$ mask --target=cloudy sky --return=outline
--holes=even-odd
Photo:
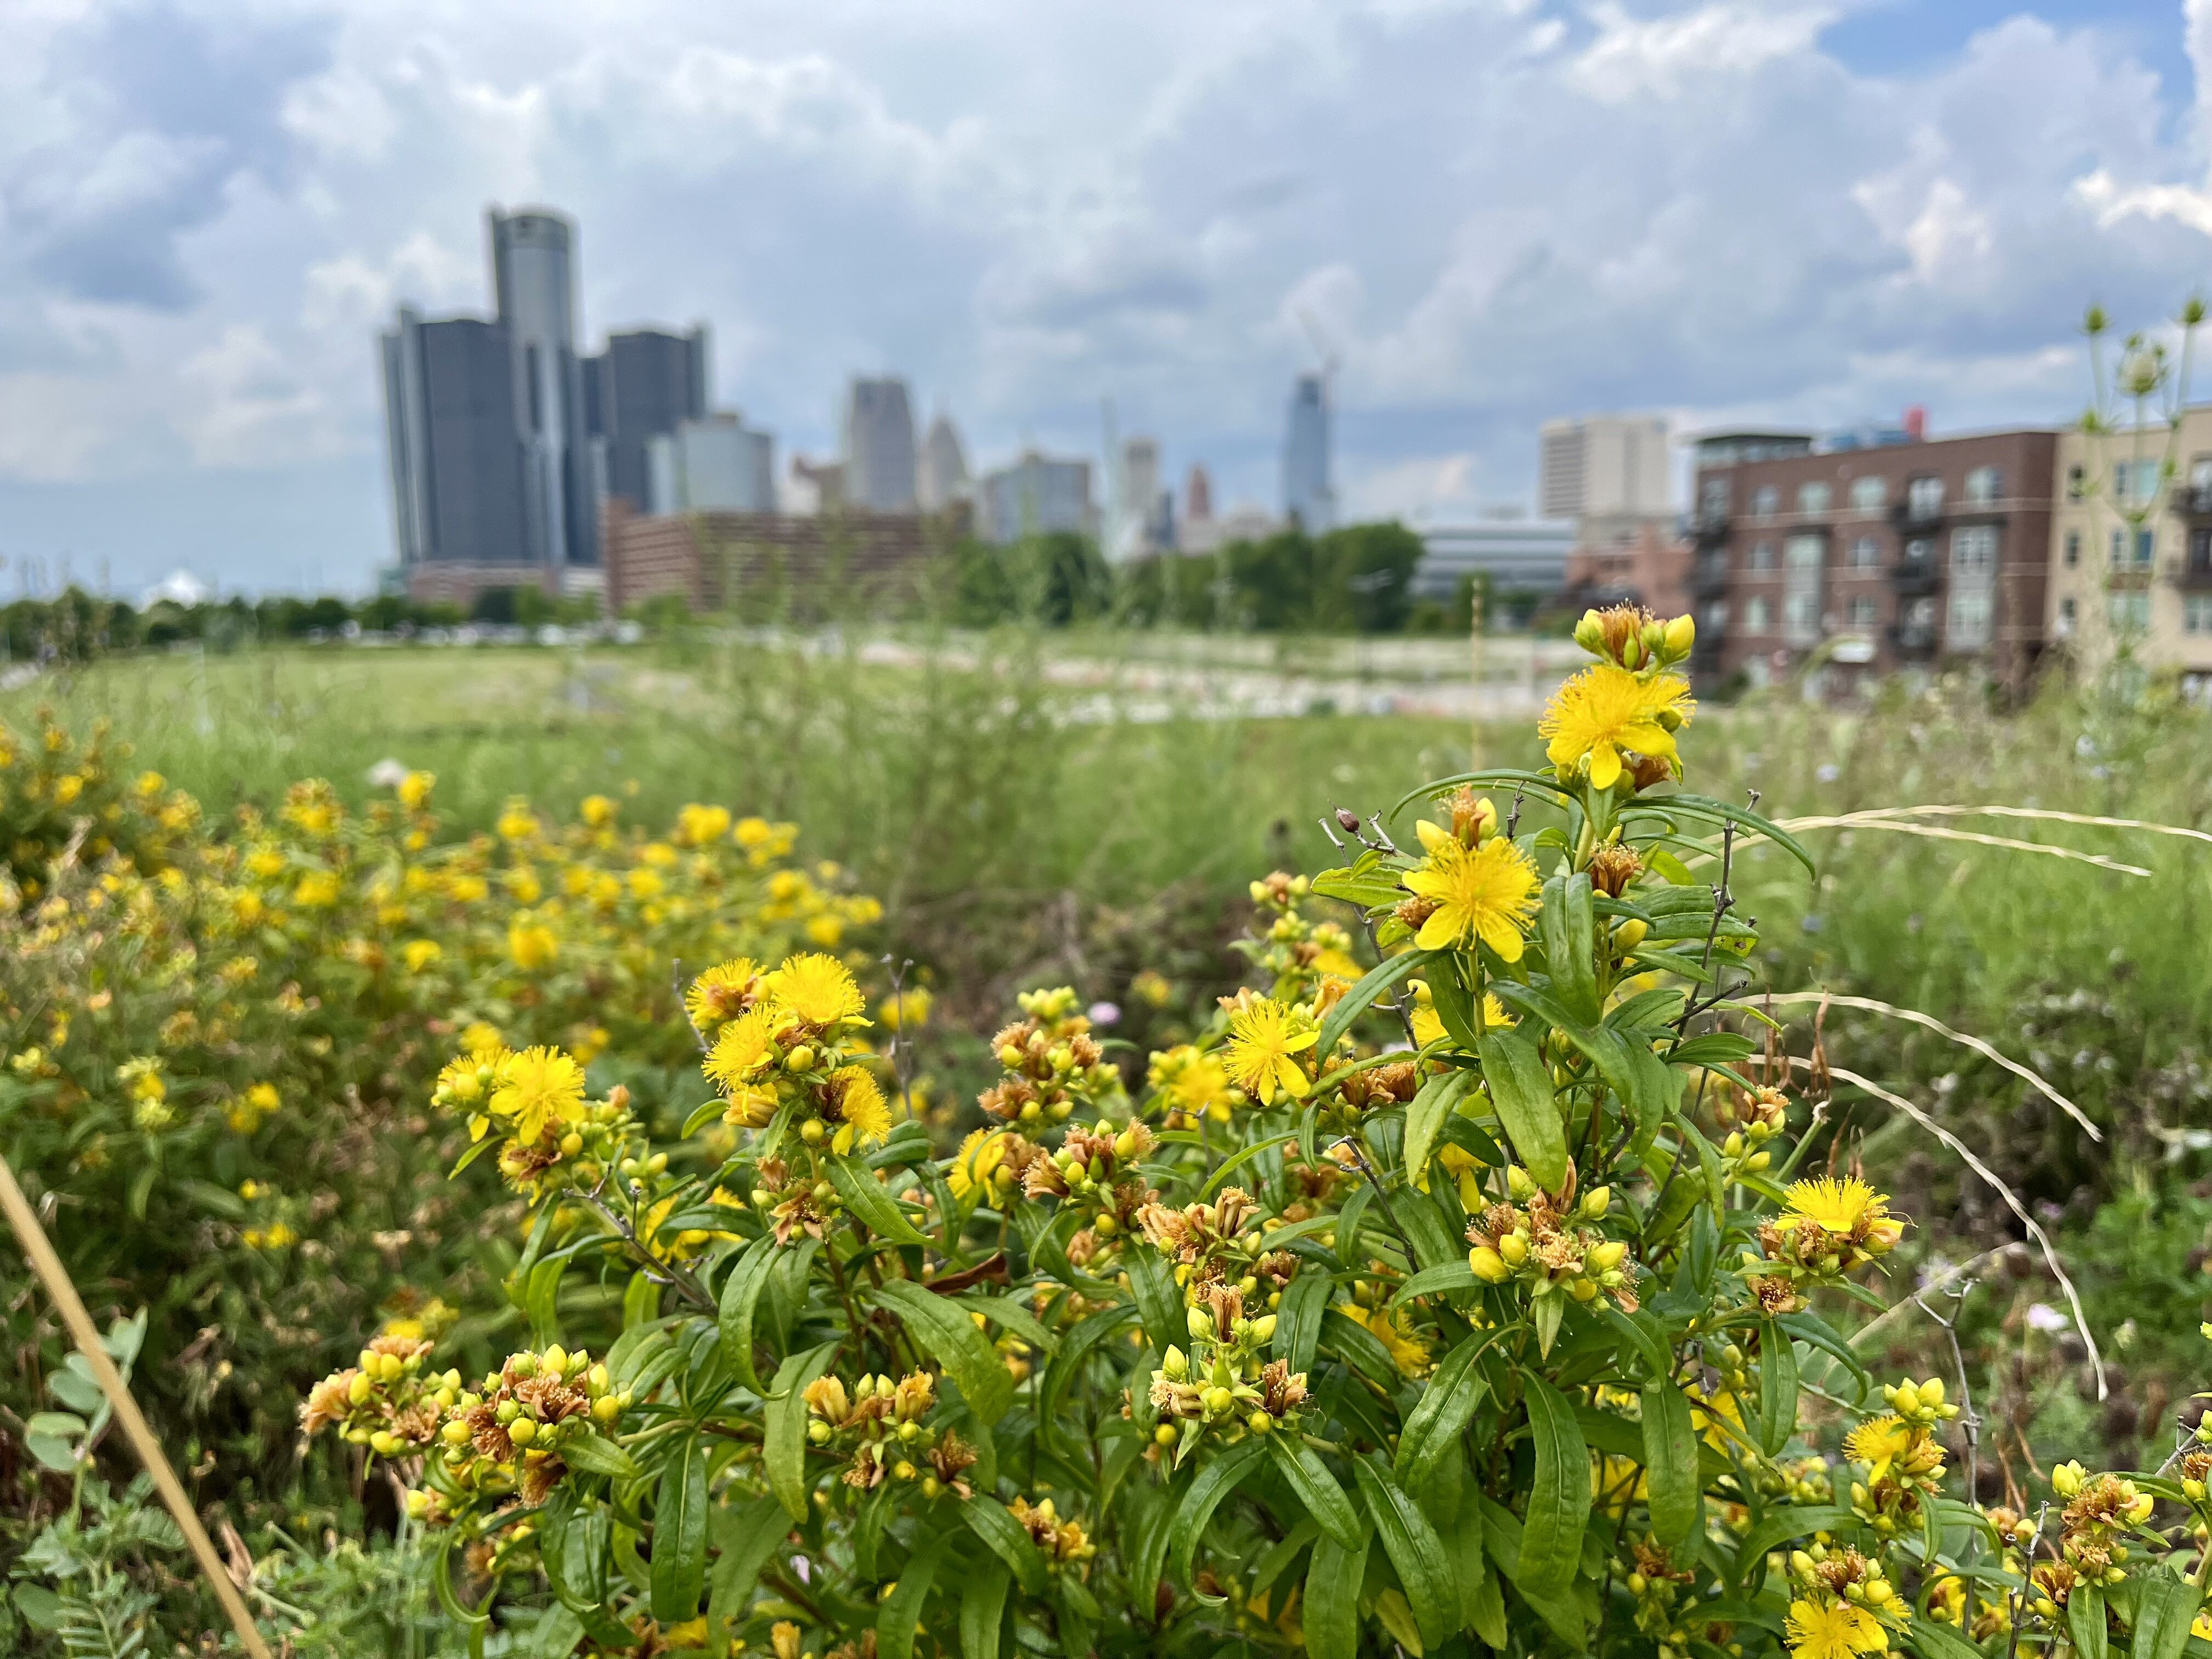
[[[1359,514],[1449,516],[1530,495],[1537,421],[1608,406],[1667,410],[1685,427],[1727,419],[1849,422],[1924,402],[1937,428],[2069,419],[2087,392],[2074,325],[2093,295],[2130,322],[2154,320],[2212,274],[2212,1],[2208,0],[0,0],[0,594],[32,569],[132,589],[181,564],[232,588],[364,587],[391,545],[372,336],[401,299],[442,310],[485,307],[485,204],[550,203],[580,221],[584,329],[710,320],[719,394],[799,450],[826,450],[847,374],[901,372],[925,410],[949,408],[985,465],[1028,442],[1096,453],[1101,398],[1162,442],[1173,474],[1202,459],[1227,499],[1273,501],[1285,396],[1317,329],[1340,356],[1340,490]]]

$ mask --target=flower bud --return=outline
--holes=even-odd
[[[560,1345],[556,1344],[546,1348],[542,1357],[542,1364],[546,1372],[556,1380],[561,1378],[568,1366],[568,1355]]]
[[[814,1052],[808,1045],[800,1044],[791,1050],[785,1058],[785,1068],[793,1073],[803,1073],[811,1068],[815,1060]]]
[[[1669,661],[1679,661],[1690,655],[1694,647],[1695,631],[1694,617],[1690,614],[1685,614],[1666,621],[1662,626],[1662,647],[1664,658]]]
[[[516,1445],[527,1447],[537,1437],[539,1426],[533,1419],[518,1416],[516,1419],[507,1425],[507,1429],[509,1437]]]
[[[1581,1200],[1580,1208],[1585,1216],[1591,1218],[1601,1218],[1608,1212],[1610,1200],[1610,1189],[1608,1186],[1599,1186],[1585,1191]]]
[[[374,1392],[374,1384],[365,1372],[356,1376],[348,1385],[348,1395],[351,1403],[357,1406],[366,1403]]]
[[[1594,609],[1585,611],[1573,631],[1574,642],[1583,650],[1600,656],[1606,655],[1605,629],[1599,612]]]
[[[1617,1268],[1626,1254],[1627,1246],[1625,1241],[1605,1242],[1594,1247],[1586,1255],[1589,1263],[1601,1272]]]
[[[1498,1241],[1497,1252],[1509,1266],[1516,1267],[1522,1265],[1527,1258],[1529,1248],[1528,1240],[1517,1232],[1504,1235]]]
[[[1524,1200],[1534,1194],[1538,1188],[1533,1178],[1519,1165],[1508,1165],[1506,1171],[1506,1177],[1509,1192],[1516,1200]]]
[[[1212,1316],[1204,1310],[1194,1307],[1187,1310],[1186,1326],[1189,1334],[1195,1339],[1208,1338],[1213,1332],[1213,1322]]]
[[[1163,1356],[1162,1370],[1170,1380],[1178,1382],[1185,1380],[1188,1373],[1188,1357],[1179,1346],[1171,1345]],[[1198,1310],[1193,1310],[1193,1314],[1195,1317]]]
[[[1251,1322],[1251,1334],[1255,1340],[1262,1345],[1271,1342],[1278,1324],[1278,1316],[1271,1313],[1261,1316]]]
[[[1640,919],[1632,917],[1620,921],[1613,932],[1613,941],[1615,950],[1623,953],[1632,951],[1640,945],[1649,932],[1649,925]]]
[[[1272,1431],[1274,1426],[1273,1419],[1266,1410],[1255,1409],[1249,1415],[1247,1425],[1251,1432],[1256,1435],[1265,1435]]]
[[[1468,1252],[1468,1262],[1471,1271],[1480,1279],[1490,1284],[1501,1283],[1510,1276],[1511,1269],[1496,1249],[1478,1244]]]
[[[1156,1443],[1164,1447],[1174,1444],[1177,1437],[1177,1430],[1173,1423],[1163,1422],[1158,1425],[1154,1431],[1154,1439]]]

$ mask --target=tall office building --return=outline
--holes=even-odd
[[[1601,415],[1547,421],[1540,428],[1539,516],[1547,520],[1665,517],[1673,511],[1670,446],[1667,421],[1658,416]]]
[[[1322,534],[1334,526],[1335,506],[1331,472],[1331,418],[1325,379],[1317,374],[1298,376],[1290,402],[1283,460],[1284,513],[1312,535]]]
[[[700,419],[683,419],[669,432],[653,434],[645,443],[649,481],[644,507],[652,514],[708,511],[772,513],[776,509],[772,434],[748,427],[736,412],[719,412]]]
[[[511,342],[501,325],[468,317],[427,321],[412,307],[401,307],[396,326],[380,337],[391,479],[402,568],[434,562],[523,566],[539,562],[526,483],[526,454],[516,417]]]
[[[1171,510],[1163,513],[1164,495],[1160,483],[1159,446],[1156,439],[1134,435],[1122,442],[1115,483],[1113,530],[1106,556],[1117,562],[1137,558],[1161,550],[1170,539],[1163,526],[1171,523]]]
[[[705,419],[711,399],[708,331],[702,323],[683,335],[651,327],[609,335],[604,351],[585,362],[587,422],[598,458],[598,494],[623,496],[637,507],[647,507],[651,492],[647,449],[653,437],[674,434],[683,422]]]
[[[507,214],[494,206],[486,216],[497,319],[510,341],[515,410],[525,451],[532,532],[543,563],[563,569],[597,563],[597,502],[586,439],[582,372],[575,348],[574,229],[566,216],[532,208]]]
[[[848,506],[867,510],[910,512],[916,507],[917,462],[914,422],[905,382],[895,377],[876,378],[856,377],[849,383],[843,420],[845,501]]]
[[[942,511],[967,493],[969,482],[963,447],[957,428],[948,416],[940,412],[933,421],[923,441],[918,482],[919,503],[925,511]]]
[[[1210,477],[1202,465],[1194,463],[1187,475],[1183,517],[1187,523],[1209,520],[1212,514]]]
[[[1031,535],[1065,532],[1091,536],[1097,528],[1091,495],[1091,463],[1082,459],[1055,459],[1029,450],[1013,465],[984,475],[978,486],[978,531],[988,540],[1004,545]]]

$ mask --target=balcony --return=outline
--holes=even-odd
[[[1936,623],[1931,620],[1924,622],[1908,621],[1891,623],[1886,630],[1891,647],[1899,656],[1915,657],[1932,654],[1937,647],[1940,629]]]
[[[2176,483],[2169,491],[2168,500],[2171,510],[2182,518],[2193,520],[2212,520],[2212,483],[2184,484]]]
[[[1889,519],[1901,534],[1925,532],[1936,526],[1944,518],[1947,505],[1942,496],[1930,500],[1908,490],[1889,510]]]
[[[2212,589],[2212,560],[2192,558],[2169,562],[2169,575],[2175,584],[2185,590],[2200,592]]]
[[[1701,556],[1696,559],[1692,567],[1691,584],[1694,596],[1700,599],[1717,598],[1726,592],[1730,577],[1729,561],[1723,553],[1721,556]]]
[[[1888,575],[1893,591],[1901,596],[1912,597],[1929,595],[1936,592],[1941,584],[1941,568],[1934,558],[1906,558],[1888,567]]]
[[[1725,540],[1730,529],[1730,516],[1725,508],[1705,507],[1685,515],[1681,530],[1686,538],[1702,547],[1711,546]]]

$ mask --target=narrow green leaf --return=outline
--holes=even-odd
[[[1691,1404],[1680,1389],[1663,1376],[1646,1384],[1641,1391],[1643,1457],[1646,1470],[1649,1509],[1653,1537],[1669,1549],[1691,1538],[1698,1528],[1702,1509],[1697,1441]]]
[[[996,1498],[979,1492],[961,1504],[962,1516],[971,1531],[1016,1575],[1026,1594],[1040,1595],[1044,1588],[1047,1565],[1028,1530]]]
[[[1835,1505],[1803,1505],[1772,1510],[1747,1533],[1738,1545],[1732,1582],[1739,1585],[1752,1583],[1754,1571],[1763,1569],[1765,1555],[1780,1546],[1819,1531],[1828,1530],[1847,1523],[1852,1516],[1850,1508]]]
[[[1382,1389],[1395,1390],[1403,1381],[1396,1363],[1385,1346],[1365,1326],[1334,1307],[1323,1315],[1322,1333],[1329,1349]]]
[[[2107,1613],[2103,1586],[2095,1583],[2078,1582],[2070,1590],[2066,1607],[2067,1632],[2080,1659],[2106,1659],[2108,1650]]]
[[[1322,1532],[1341,1547],[1351,1547],[1365,1538],[1365,1528],[1354,1505],[1317,1454],[1291,1435],[1279,1433],[1267,1437],[1267,1444],[1277,1468]]]
[[[763,1413],[763,1463],[773,1491],[793,1522],[803,1522],[809,1518],[809,1486],[804,1466],[807,1410],[802,1391],[829,1369],[841,1344],[834,1340],[785,1358],[772,1381]]]
[[[1416,1503],[1367,1458],[1354,1459],[1354,1473],[1378,1536],[1404,1589],[1425,1646],[1438,1645],[1459,1626],[1459,1598],[1443,1542]]]
[[[1681,811],[1689,816],[1711,817],[1733,823],[1781,846],[1801,864],[1809,877],[1817,873],[1814,863],[1806,848],[1773,822],[1756,813],[1706,797],[1694,794],[1678,793],[1648,799],[1648,804],[1666,812]]]
[[[996,1424],[1012,1403],[1013,1381],[1004,1360],[961,1305],[906,1280],[888,1280],[874,1293],[898,1315],[921,1348],[934,1357],[958,1385],[968,1403],[985,1425]]]
[[[1595,1024],[1603,1012],[1596,985],[1594,959],[1594,919],[1590,878],[1586,871],[1551,878],[1544,883],[1537,928],[1551,979],[1552,994],[1575,1019],[1586,1025]]]
[[[1574,1579],[1592,1500],[1589,1455],[1571,1405],[1555,1388],[1532,1372],[1522,1373],[1535,1458],[1534,1477],[1522,1528],[1519,1582],[1538,1595],[1562,1593]]]
[[[1415,1182],[1425,1169],[1444,1120],[1474,1085],[1474,1074],[1468,1070],[1455,1069],[1430,1079],[1421,1088],[1407,1109],[1402,1163],[1408,1182]]]
[[[1357,1659],[1359,1632],[1358,1596],[1366,1572],[1369,1544],[1364,1532],[1349,1546],[1326,1533],[1315,1542],[1305,1582],[1303,1614],[1308,1659]]]
[[[1557,1191],[1564,1186],[1569,1158],[1551,1074],[1534,1043],[1515,1031],[1501,1030],[1485,1035],[1480,1048],[1484,1077],[1500,1122],[1524,1167],[1546,1191]]]
[[[1296,1131],[1290,1131],[1254,1143],[1243,1148],[1223,1161],[1212,1172],[1200,1194],[1200,1202],[1208,1199],[1223,1186],[1231,1174],[1245,1164],[1268,1150],[1296,1139]]]
[[[1760,1437],[1762,1447],[1770,1456],[1779,1455],[1787,1445],[1795,1429],[1800,1373],[1790,1337],[1771,1318],[1761,1322],[1759,1365]]]
[[[1188,1584],[1190,1581],[1196,1545],[1217,1508],[1255,1468],[1264,1446],[1258,1437],[1249,1437],[1205,1463],[1178,1504],[1170,1538],[1170,1556],[1177,1577]]]
[[[568,1265],[568,1258],[561,1257],[539,1263],[528,1275],[524,1308],[532,1323],[534,1345],[543,1347],[557,1340],[560,1334],[557,1316],[557,1300],[560,1284]]]
[[[1595,1305],[1601,1313],[1640,1356],[1653,1379],[1663,1379],[1671,1376],[1674,1367],[1673,1354],[1655,1320],[1646,1314],[1629,1316],[1607,1301],[1601,1298]]]
[[[996,1659],[1000,1650],[1000,1632],[1011,1574],[1004,1562],[994,1561],[969,1576],[961,1596],[960,1635],[963,1659]]]
[[[762,1291],[767,1283],[778,1247],[772,1233],[754,1241],[742,1251],[726,1277],[719,1304],[719,1328],[722,1354],[737,1377],[757,1395],[764,1390],[755,1369],[756,1312]]]
[[[586,1473],[601,1474],[624,1482],[635,1480],[642,1471],[631,1456],[613,1441],[598,1433],[588,1433],[564,1443],[560,1451],[563,1462]]]
[[[1925,1659],[1985,1659],[1980,1648],[1948,1625],[1917,1617],[1911,1620],[1906,1640]]]
[[[1438,1363],[1419,1400],[1405,1419],[1393,1467],[1401,1486],[1414,1491],[1425,1487],[1437,1462],[1455,1445],[1487,1389],[1487,1382],[1477,1364],[1492,1336],[1479,1333],[1461,1341]]]
[[[987,1296],[970,1294],[960,1297],[961,1304],[1048,1356],[1058,1347],[1058,1338],[1045,1328],[1018,1296]]]
[[[928,1243],[866,1165],[854,1159],[832,1154],[823,1159],[831,1182],[846,1207],[874,1234],[902,1245],[922,1245]]]
[[[709,1628],[725,1628],[725,1622],[743,1617],[762,1571],[789,1532],[790,1522],[779,1498],[772,1494],[743,1505],[725,1504],[715,1509],[710,1517],[710,1530],[719,1554],[709,1580]]]
[[[707,1532],[707,1474],[705,1453],[698,1434],[686,1434],[665,1465],[655,1504],[651,1563],[651,1600],[654,1618],[663,1623],[679,1623],[695,1617],[705,1580]]]
[[[1410,1277],[1392,1296],[1389,1305],[1394,1308],[1407,1301],[1427,1295],[1452,1291],[1478,1289],[1482,1283],[1464,1261],[1442,1262],[1439,1266],[1425,1268]]]
[[[951,1540],[951,1534],[941,1533],[909,1559],[899,1574],[896,1588],[881,1607],[877,1623],[878,1659],[910,1659],[924,1607],[939,1566]]]
[[[1480,1502],[1470,1496],[1463,1504],[1460,1515],[1443,1536],[1456,1584],[1460,1605],[1460,1629],[1474,1631],[1493,1646],[1503,1646],[1503,1642],[1492,1642],[1483,1590],[1487,1584],[1495,1595],[1495,1576],[1490,1572],[1484,1541],[1484,1526]],[[1499,1625],[1502,1628],[1502,1601],[1498,1602]]]
[[[2191,1627],[2198,1610],[2202,1594],[2198,1587],[2154,1569],[2139,1579],[2130,1659],[2178,1659],[2189,1638]]]
[[[1080,1425],[1063,1422],[1060,1404],[1070,1387],[1081,1376],[1088,1360],[1102,1344],[1118,1334],[1125,1325],[1137,1317],[1136,1310],[1122,1302],[1086,1317],[1062,1335],[1058,1350],[1046,1368],[1038,1405],[1038,1421],[1048,1443],[1056,1439],[1065,1444],[1081,1442]]]
[[[1434,953],[1413,949],[1388,958],[1369,971],[1331,1008],[1321,1029],[1315,1053],[1324,1065],[1342,1036],[1382,994],[1416,972]]]
[[[1159,1352],[1187,1340],[1182,1298],[1166,1260],[1150,1248],[1136,1248],[1125,1252],[1133,1298],[1152,1346]]]
[[[1307,1371],[1312,1366],[1332,1285],[1327,1274],[1310,1262],[1298,1270],[1279,1304],[1273,1346],[1276,1356],[1285,1361],[1292,1375]]]

